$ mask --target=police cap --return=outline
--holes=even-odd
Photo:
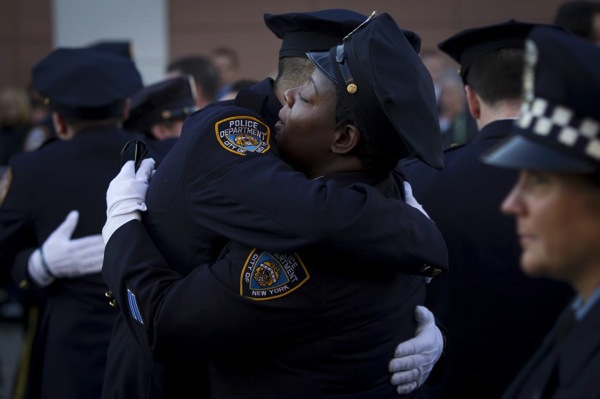
[[[430,74],[420,59],[416,50],[407,38],[406,32],[400,29],[389,14],[383,13],[369,21],[345,38],[341,44],[333,47],[327,52],[309,52],[308,57],[325,75],[337,85],[342,85],[345,98],[363,127],[372,133],[391,132],[399,135],[406,148],[403,157],[412,154],[434,168],[441,169],[443,165],[442,147],[434,89]]]
[[[134,56],[133,46],[131,42],[126,40],[116,40],[112,41],[109,40],[105,41],[99,41],[92,44],[87,47],[94,50],[105,51],[110,52],[117,55],[120,55],[128,59],[133,60]]]
[[[515,135],[483,157],[485,163],[506,168],[551,170],[578,173],[600,172],[600,48],[587,40],[568,33],[546,28],[534,28],[526,44],[525,54],[524,91],[525,100],[518,119],[513,127]]]
[[[264,14],[264,21],[266,25],[276,36],[282,40],[279,57],[306,57],[306,51],[327,51],[334,45],[340,42],[342,38],[367,19],[365,15],[350,10],[340,9],[327,9],[313,12],[299,12],[280,14]]]
[[[132,102],[128,118],[124,123],[124,129],[131,131],[148,132],[152,126],[158,123],[174,120],[183,120],[188,115],[196,110],[196,99],[195,84],[192,75],[183,75],[160,81],[151,85],[145,87],[132,96]]]
[[[116,55],[110,52],[100,51],[87,48],[60,48],[53,51],[36,65],[32,68],[32,81],[34,89],[43,97],[50,108],[66,116],[81,119],[102,119],[117,116],[121,109],[121,102],[134,93],[142,88],[142,80],[139,72],[132,61],[124,57]]]
[[[464,83],[468,70],[476,60],[494,51],[506,48],[518,48],[523,49],[525,40],[533,27],[538,25],[516,21],[511,19],[507,22],[481,27],[467,29],[457,33],[444,41],[438,43],[438,48],[442,51],[447,54],[460,65],[459,73]]]

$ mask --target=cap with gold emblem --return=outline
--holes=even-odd
[[[309,52],[308,57],[325,75],[337,85],[343,85],[344,100],[348,102],[359,123],[372,134],[382,134],[388,132],[399,135],[404,146],[401,157],[413,155],[432,167],[439,169],[443,168],[443,155],[435,95],[431,76],[420,59],[418,52],[421,43],[416,34],[401,29],[389,14],[384,13],[371,18],[327,52]]]
[[[183,120],[188,115],[196,110],[196,99],[195,84],[191,75],[183,75],[163,80],[145,87],[132,96],[132,102],[128,119],[124,123],[124,128],[129,131],[146,132],[154,125],[161,122],[166,122],[174,120]]]
[[[45,98],[46,103],[52,110],[73,118],[95,120],[117,116],[124,111],[121,102],[143,87],[141,76],[134,63],[129,59],[109,51],[100,51],[88,48],[60,48],[53,51],[32,69],[32,81],[34,89]]]

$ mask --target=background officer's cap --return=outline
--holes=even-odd
[[[306,57],[306,51],[325,51],[341,41],[343,37],[349,33],[368,18],[364,15],[350,10],[340,9],[328,9],[319,11],[302,13],[264,14],[264,20],[266,25],[276,36],[282,40],[279,57]]]
[[[510,20],[503,23],[480,27],[467,29],[457,33],[444,41],[438,43],[438,48],[442,51],[447,54],[460,65],[459,73],[464,83],[470,66],[478,59],[494,51],[506,48],[518,48],[523,49],[525,41],[532,28],[539,25],[529,23],[525,23],[514,20]]]
[[[434,168],[441,169],[443,165],[441,137],[439,127],[434,89],[431,77],[418,55],[417,50],[408,39],[405,31],[399,28],[390,15],[383,13],[369,21],[345,39],[342,44],[332,47],[329,52],[309,52],[308,57],[325,75],[337,85],[342,85],[345,98],[363,127],[368,130],[367,134],[381,134],[385,132],[394,132],[400,136],[406,147],[403,157],[412,154]]]
[[[50,108],[66,116],[81,119],[101,119],[118,116],[121,102],[143,87],[141,75],[132,61],[124,57],[105,51],[99,51],[87,48],[58,48],[32,68],[32,81],[34,89],[43,97]]]
[[[133,60],[134,58],[133,44],[129,41],[125,40],[109,40],[105,41],[99,41],[92,44],[87,47],[94,50],[111,52],[117,55],[120,55],[128,59]]]
[[[496,166],[521,169],[537,169],[581,173],[600,172],[600,49],[591,42],[568,33],[546,28],[534,28],[526,44],[525,57],[524,88],[525,100],[520,115],[513,128],[514,136],[484,157],[484,162]]]
[[[132,96],[132,102],[128,118],[124,123],[124,129],[131,131],[148,132],[152,126],[158,123],[174,120],[183,120],[188,115],[196,110],[196,94],[194,81],[192,75],[183,75],[160,81],[144,88]]]

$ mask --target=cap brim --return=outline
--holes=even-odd
[[[500,167],[514,169],[525,169],[557,171],[579,173],[588,173],[594,171],[594,167],[588,163],[574,157],[567,155],[549,147],[540,144],[528,138],[521,135],[514,135],[481,157],[482,161],[487,164]]]
[[[307,52],[307,56],[310,61],[329,79],[334,83],[338,84],[335,78],[335,74],[333,69],[332,60],[330,56],[330,52],[328,51],[326,52]]]

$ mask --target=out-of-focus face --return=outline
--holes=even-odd
[[[521,172],[517,182],[502,204],[502,212],[516,217],[518,234],[522,248],[521,265],[525,273],[531,276],[544,276],[569,282],[581,295],[587,295],[600,285],[600,187],[592,184],[581,175],[541,171],[532,171],[526,170]]]
[[[290,89],[285,92],[285,103],[279,114],[280,121],[275,126],[277,133],[276,137],[281,157],[296,169],[304,173],[310,178],[321,176],[326,172],[326,165],[330,162],[332,155],[330,148],[332,136],[336,129],[335,122],[335,114],[336,96],[334,84],[315,68],[310,78],[305,84],[296,88]]]

